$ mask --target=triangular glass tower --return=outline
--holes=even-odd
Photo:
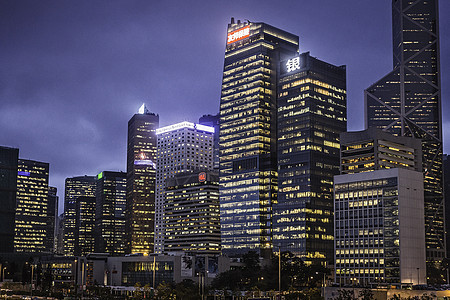
[[[439,35],[438,24],[438,0],[392,0],[393,14],[393,55],[394,69],[386,76],[365,90],[366,127],[377,127],[397,135],[410,136],[422,139],[425,198],[425,211],[427,262],[441,261],[445,257],[444,218],[442,156],[443,151],[442,136],[440,77]]]

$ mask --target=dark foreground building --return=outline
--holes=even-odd
[[[149,112],[144,104],[137,113],[129,120],[128,125],[127,160],[127,187],[126,228],[127,242],[126,253],[152,253],[154,249],[155,219],[155,201],[156,167],[156,157],[157,143],[156,130],[159,126],[159,116]]]
[[[442,156],[443,152],[442,137],[440,69],[438,0],[421,0],[417,1],[401,0],[392,0],[393,39],[393,71],[365,90],[366,118],[366,127],[377,127],[396,135],[417,137],[422,140],[424,185],[426,240],[428,271],[433,269],[432,262],[438,262],[443,260],[445,256],[445,240],[443,190]]]
[[[19,149],[3,147],[0,147],[0,175],[1,173],[0,187],[0,253],[12,253],[14,250],[14,240],[15,218],[17,184],[18,157]]]
[[[294,35],[264,23],[236,22],[232,19],[228,25],[220,108],[220,196],[222,252],[229,255],[240,255],[252,249],[264,257],[272,252],[272,206],[276,202],[277,182],[276,139],[276,101],[277,69],[279,62],[296,54],[298,50],[298,37]]]
[[[278,164],[278,203],[273,206],[274,247],[281,247],[281,251],[289,251],[309,262],[316,261],[332,261],[333,257],[333,176],[339,174],[340,157],[339,150],[339,134],[347,130],[346,107],[346,67],[333,65],[312,57],[308,52],[290,58],[281,62],[278,84],[277,114],[278,128],[277,144]]]

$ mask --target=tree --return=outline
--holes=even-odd
[[[156,290],[156,299],[163,300],[169,300],[176,299],[176,298],[172,285],[164,282],[159,284]]]
[[[393,296],[388,300],[400,300],[401,298],[399,294],[393,294]]]
[[[235,289],[241,290],[243,287],[243,274],[242,269],[238,268],[239,269],[235,269],[223,272],[217,275],[216,277],[211,284],[212,288],[223,290],[237,290]]]
[[[198,289],[198,285],[193,281],[189,279],[186,279],[181,282],[175,285],[175,294],[177,299],[184,300],[196,300],[200,298],[199,290]]]
[[[371,289],[365,288],[359,292],[358,299],[367,300],[372,300],[374,299],[374,295]]]
[[[336,297],[335,300],[353,300],[354,298],[354,292],[352,290],[340,289],[337,291],[338,293],[337,299]]]

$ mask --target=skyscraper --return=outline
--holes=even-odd
[[[210,254],[220,254],[220,220],[219,197],[219,190],[218,173],[209,171],[200,171],[192,173],[180,173],[166,180],[165,195],[165,202],[164,225],[165,231],[164,248],[166,252],[184,252]]]
[[[14,235],[15,225],[16,203],[17,184],[18,164],[18,157],[19,149],[0,147],[0,175],[1,173],[0,187],[0,253],[12,253],[14,250]]]
[[[75,241],[74,250],[74,256],[82,256],[86,255],[95,251],[95,226],[96,204],[96,198],[88,196],[79,196],[76,201],[75,208],[75,221],[76,231],[74,237]]]
[[[15,221],[15,227],[14,248],[15,252],[52,252],[54,245],[47,245],[46,242],[48,228],[47,225],[48,201],[48,196],[49,188],[48,184],[49,174],[49,164],[44,162],[35,161],[29,160],[19,159],[18,165],[17,186],[17,201]]]
[[[154,249],[155,204],[156,164],[156,130],[159,126],[159,116],[149,112],[143,103],[139,111],[128,121],[127,165],[127,196],[126,219],[127,248],[125,253],[151,253]]]
[[[448,154],[444,154],[443,159],[444,182],[445,202],[445,217],[446,233],[447,231],[446,238],[446,246],[447,258],[450,258],[450,157]]]
[[[211,170],[213,167],[213,144],[214,128],[208,126],[186,122],[183,122],[157,129],[157,150],[156,196],[155,253],[163,253],[164,249],[164,217],[165,195],[165,188],[166,180],[173,177],[177,174],[183,172],[191,172],[201,170]]]
[[[125,255],[126,245],[125,208],[126,208],[126,180],[127,176],[125,172],[119,172],[105,171],[98,174],[97,178],[96,191],[95,230],[94,228],[95,244],[95,252],[103,253],[107,253],[113,256]]]
[[[231,255],[244,253],[250,250],[256,251],[262,255],[268,255],[272,249],[272,205],[276,202],[277,182],[276,137],[276,100],[277,68],[280,61],[296,54],[298,50],[298,37],[264,23],[240,22],[235,23],[233,18],[228,26],[220,106],[220,194],[222,246],[223,252]]]
[[[47,232],[46,230],[47,235],[45,241],[45,247],[48,249],[52,249],[52,252],[54,252],[56,248],[55,241],[56,229],[55,222],[57,217],[58,209],[58,203],[57,188],[49,186],[49,190],[48,195],[47,218]]]
[[[64,254],[69,255],[75,255],[75,248],[79,249],[78,242],[78,233],[79,233],[77,225],[79,222],[77,217],[78,197],[88,197],[95,198],[96,180],[96,176],[77,176],[79,177],[66,178],[65,185],[64,214]]]
[[[441,109],[440,70],[438,0],[420,0],[416,1],[400,0],[392,0],[393,38],[393,71],[365,90],[366,122],[366,127],[377,127],[397,135],[410,136],[422,139],[425,204],[427,262],[440,261],[445,257],[445,244],[442,159],[442,132]]]
[[[289,251],[309,262],[331,262],[333,258],[333,176],[339,174],[340,161],[339,144],[340,133],[347,130],[346,105],[346,67],[333,65],[312,57],[308,52],[290,58],[281,62],[277,93],[278,121],[277,151],[278,157],[278,202],[273,207],[274,247],[280,246],[282,251]]]

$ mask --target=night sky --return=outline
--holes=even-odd
[[[57,187],[61,204],[64,196],[64,180],[68,177],[96,174],[105,170],[126,170],[127,122],[144,102],[151,112],[159,114],[161,127],[185,120],[195,122],[204,114],[218,113],[227,25],[232,18],[266,23],[300,36],[300,52],[310,51],[311,55],[335,65],[347,65],[348,117],[348,130],[363,130],[363,90],[392,70],[391,0],[241,1],[158,1],[154,0],[130,1],[109,1],[74,0],[42,1],[0,0],[0,145],[19,148],[20,158],[50,162],[50,184]],[[450,153],[450,0],[440,0],[441,69],[444,140],[444,153]]]

